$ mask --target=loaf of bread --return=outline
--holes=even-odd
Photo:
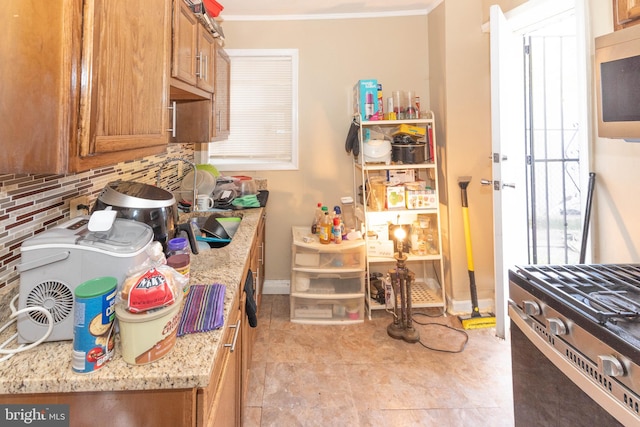
[[[167,306],[175,302],[178,291],[182,291],[175,285],[174,271],[170,267],[164,266],[160,266],[130,275],[125,279],[121,293],[121,299],[124,303],[127,310],[133,313],[138,313]]]

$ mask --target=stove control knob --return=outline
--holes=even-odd
[[[557,336],[564,335],[568,332],[566,326],[562,320],[558,318],[549,318],[547,319],[548,325],[548,329],[551,334]]]
[[[625,376],[624,368],[622,364],[615,356],[603,355],[598,355],[598,366],[600,371],[604,374],[613,377]]]
[[[525,313],[526,314],[530,316],[539,315],[541,314],[541,309],[539,305],[536,301],[524,300],[523,303],[523,309]]]

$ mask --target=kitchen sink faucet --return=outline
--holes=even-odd
[[[186,163],[192,167],[193,171],[193,192],[192,201],[191,212],[195,211],[197,192],[197,169],[195,163],[183,158],[170,157],[163,161],[160,165],[158,169],[156,180],[156,186],[160,188],[161,173],[165,166],[169,163],[175,161],[180,161]]]

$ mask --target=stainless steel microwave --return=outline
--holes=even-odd
[[[624,139],[628,141],[640,142],[640,25],[636,25],[599,37],[595,39],[595,67],[597,90],[598,133],[599,137]]]

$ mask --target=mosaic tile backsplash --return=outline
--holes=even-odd
[[[122,180],[142,182],[155,185],[158,169],[163,161],[170,157],[180,157],[193,161],[194,153],[192,144],[170,144],[166,154],[148,157],[141,159],[117,164],[112,166],[69,175],[44,175],[6,174],[0,171],[0,289],[18,280],[19,274],[16,267],[20,262],[20,246],[24,240],[69,219],[69,201],[81,195],[87,195],[92,206],[104,186],[111,181]],[[162,174],[160,187],[173,191],[179,188],[182,178],[188,171],[183,162],[172,162],[165,167]]]

